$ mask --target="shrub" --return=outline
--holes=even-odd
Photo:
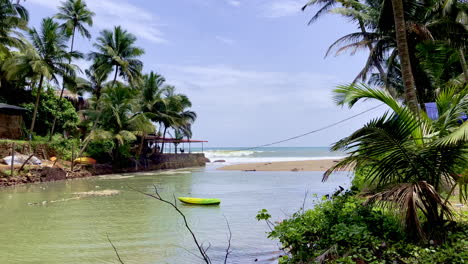
[[[115,144],[113,140],[111,139],[100,139],[98,140],[94,140],[90,142],[86,150],[86,154],[91,157],[95,159],[100,163],[104,163],[112,161],[112,152],[115,148]]]
[[[269,234],[269,238],[278,238],[289,255],[281,258],[280,263],[313,263],[317,262],[338,263],[395,263],[445,263],[460,263],[462,259],[467,257],[467,230],[466,225],[461,225],[451,233],[451,237],[440,247],[425,245],[412,244],[401,228],[397,218],[393,215],[381,210],[362,205],[362,201],[349,192],[341,196],[337,196],[330,199],[324,199],[311,210],[297,212],[292,217],[277,224]],[[266,210],[261,210],[256,219],[269,221],[270,216]],[[430,261],[431,255],[435,256],[435,261]]]

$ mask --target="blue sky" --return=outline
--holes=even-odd
[[[94,27],[92,28],[93,38],[103,29],[110,29],[115,25],[120,25],[138,37],[137,45],[143,48],[146,52],[142,59],[145,65],[145,72],[155,71],[164,75],[168,83],[176,86],[178,91],[189,95],[199,117],[194,127],[194,139],[207,139],[211,147],[228,146],[252,146],[264,144],[304,133],[340,120],[376,105],[372,103],[364,103],[351,110],[334,106],[332,99],[332,90],[337,85],[351,82],[364,64],[366,55],[365,50],[353,56],[346,54],[324,58],[328,46],[340,36],[355,31],[355,26],[348,21],[335,15],[329,15],[310,26],[306,25],[314,10],[303,12],[299,9],[307,0],[185,0],[172,1],[156,0],[152,1],[136,0],[87,0],[88,5],[96,14]],[[368,120],[381,114],[382,108],[329,130],[283,144],[278,146],[327,146],[350,133]],[[32,26],[38,26],[42,18],[55,14],[60,0],[26,0],[25,5],[30,11]],[[89,52],[93,40],[78,39],[77,48],[83,52]],[[90,62],[78,61],[79,67],[86,68]]]

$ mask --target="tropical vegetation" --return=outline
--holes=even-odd
[[[347,50],[353,54],[360,49],[368,50],[368,59],[352,83],[340,86],[334,90],[334,99],[337,105],[352,107],[362,101],[374,101],[388,109],[385,114],[370,121],[350,135],[333,144],[332,150],[347,151],[348,155],[323,174],[323,181],[328,180],[335,172],[348,169],[355,172],[352,192],[337,194],[318,203],[314,209],[299,212],[275,225],[269,221],[271,216],[264,210],[257,215],[258,220],[266,220],[272,228],[269,236],[280,240],[285,248],[284,263],[390,263],[466,263],[468,246],[466,239],[468,226],[466,213],[461,215],[454,210],[454,202],[467,204],[468,196],[468,85],[466,58],[466,51],[468,32],[468,5],[465,1],[439,0],[421,0],[415,1],[393,0],[310,0],[302,9],[318,8],[310,21],[310,25],[326,14],[339,14],[355,23],[358,31],[341,37],[331,45],[326,55],[333,52],[337,55]]]
[[[177,92],[174,86],[167,85],[163,76],[151,71],[146,75],[141,58],[145,51],[137,45],[137,37],[120,26],[102,30],[89,48],[90,52],[77,49],[76,41],[78,37],[92,40],[91,29],[95,14],[88,6],[85,0],[66,0],[61,3],[55,16],[43,19],[39,28],[28,27],[29,14],[20,1],[0,0],[0,102],[25,107],[31,114],[25,116],[24,139],[33,142],[48,137],[50,142],[60,138],[81,142],[79,155],[91,154],[103,162],[121,162],[131,160],[138,162],[142,149],[144,135],[151,134],[165,136],[172,132],[179,136],[182,130],[185,136],[191,137],[191,126],[196,118],[196,113],[191,110],[191,100],[185,95]],[[90,67],[86,69],[76,66],[79,59],[89,60]]]

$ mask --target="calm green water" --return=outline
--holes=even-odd
[[[256,221],[255,216],[258,210],[265,208],[271,212],[275,220],[280,220],[300,208],[306,191],[321,195],[332,192],[338,185],[347,186],[349,182],[347,175],[335,175],[328,183],[321,183],[321,172],[235,172],[217,171],[212,166],[207,168],[153,173],[134,174],[127,178],[111,177],[99,177],[2,189],[0,193],[0,263],[93,263],[117,263],[114,252],[107,239],[107,233],[116,246],[125,263],[202,263],[187,251],[195,252],[192,241],[180,218],[173,209],[162,203],[132,191],[129,187],[151,193],[153,184],[159,186],[161,194],[166,197],[177,196],[212,197],[223,199],[221,205],[208,207],[180,205],[200,240],[212,245],[209,251],[214,263],[221,263],[227,242],[227,230],[224,216],[229,220],[233,234],[232,241],[233,252],[229,263],[275,263],[279,252],[277,243],[266,238],[267,225]],[[120,190],[119,195],[103,197],[90,197],[74,200],[65,200],[75,197],[74,192]],[[309,198],[307,207],[314,206]],[[33,206],[27,203],[40,203]]]

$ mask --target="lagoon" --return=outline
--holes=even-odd
[[[169,206],[131,190],[132,188],[151,193],[155,184],[163,197],[170,199],[174,196],[213,197],[222,199],[221,206],[192,206],[179,204],[200,240],[211,244],[209,254],[215,263],[220,263],[225,253],[227,238],[226,216],[232,229],[232,254],[228,263],[277,263],[277,258],[281,253],[278,243],[267,238],[268,227],[255,219],[257,212],[264,208],[269,210],[276,222],[300,209],[307,191],[306,208],[312,208],[314,202],[311,194],[325,195],[333,192],[339,186],[348,187],[350,180],[347,173],[334,174],[327,183],[321,183],[321,172],[248,172],[215,170],[217,165],[211,164],[206,167],[171,171],[105,176],[57,182],[26,185],[3,189],[0,193],[0,225],[3,233],[0,239],[0,263],[46,263],[50,264],[75,263],[118,263],[115,254],[107,238],[109,236],[125,263],[202,263],[191,252],[196,253],[193,243],[179,215]],[[98,192],[105,190],[118,190],[119,194],[110,196],[77,196],[81,192]]]

